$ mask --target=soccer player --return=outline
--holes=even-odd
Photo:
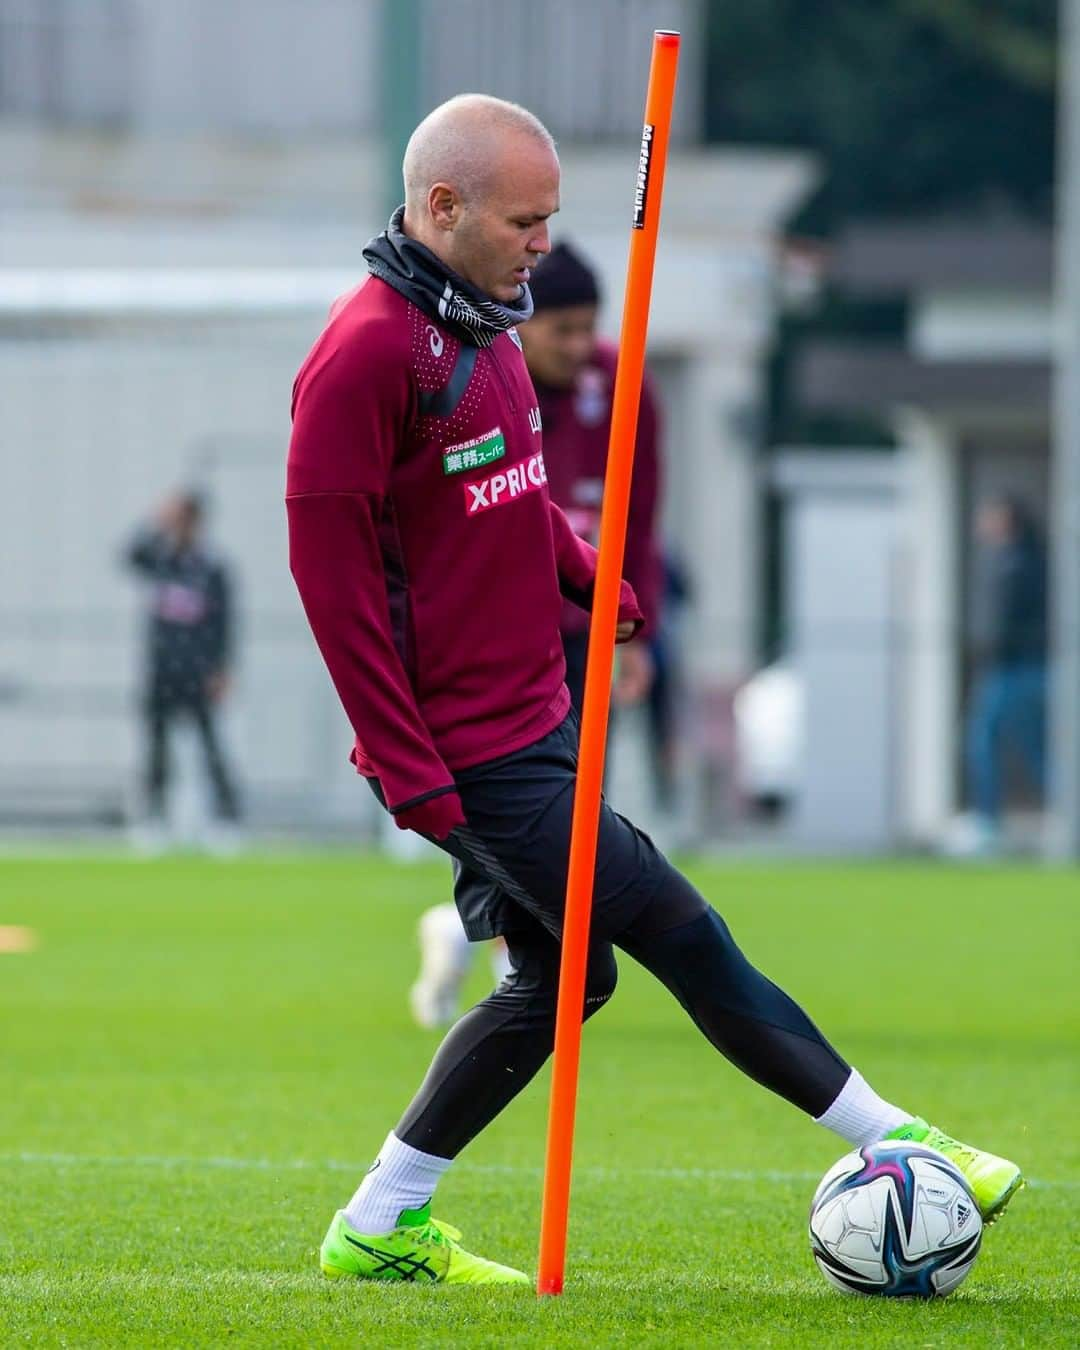
[[[527,110],[489,97],[465,94],[437,108],[415,130],[404,155],[405,204],[364,251],[371,277],[338,305],[296,378],[287,483],[291,567],[315,636],[356,734],[354,763],[398,824],[436,841],[455,860],[455,899],[471,939],[506,936],[513,974],[449,1030],[417,1092],[346,1207],[333,1217],[320,1249],[327,1276],[457,1283],[528,1283],[527,1275],[468,1252],[455,1229],[431,1217],[431,1198],[446,1168],[536,1074],[552,1048],[577,741],[558,630],[562,598],[589,607],[597,557],[548,497],[537,401],[513,330],[530,315],[530,271],[549,248],[548,221],[559,206],[559,163],[551,135]],[[584,1016],[597,1013],[615,992],[617,946],[663,981],[707,1039],[738,1067],[855,1146],[888,1137],[919,1141],[949,1155],[965,1173],[987,1220],[996,1218],[1022,1181],[1016,1164],[960,1143],[874,1092],[793,1001],[748,962],[718,914],[635,826],[604,805],[602,813]],[[623,583],[617,637],[627,642],[643,623],[632,589]]]
[[[600,289],[595,272],[573,247],[560,242],[537,265],[530,280],[533,316],[517,330],[540,412],[548,492],[578,535],[595,546],[598,542],[601,504],[609,442],[617,346],[597,335]],[[623,571],[634,591],[646,621],[640,636],[622,645],[613,696],[616,707],[638,703],[649,691],[654,669],[648,639],[656,635],[661,569],[655,532],[659,476],[658,435],[659,413],[649,380],[642,392]],[[451,901],[428,908],[419,920],[420,971],[409,992],[410,1007],[418,1024],[431,1029],[451,1022],[457,1014],[461,990],[470,969],[474,950]],[[560,633],[566,665],[565,680],[574,710],[581,716],[589,627],[588,612],[566,599],[560,618]],[[490,950],[496,984],[510,972],[505,944],[498,940]]]

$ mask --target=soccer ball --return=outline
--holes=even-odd
[[[809,1235],[813,1256],[828,1282],[845,1291],[888,1296],[942,1297],[956,1289],[972,1268],[981,1243],[982,1223],[977,1203],[963,1175],[943,1154],[917,1145],[885,1141],[855,1150],[838,1161],[821,1180],[811,1204]]]

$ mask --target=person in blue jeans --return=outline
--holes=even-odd
[[[980,846],[993,847],[999,837],[1003,800],[1004,769],[1010,751],[1019,759],[1041,800],[1045,791],[1047,672],[1047,581],[1045,549],[1028,510],[1013,496],[1001,495],[986,499],[978,509],[975,523],[977,552],[973,599],[973,630],[975,670],[967,718],[966,747],[969,798],[976,815]]]

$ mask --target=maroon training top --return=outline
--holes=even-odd
[[[561,507],[577,534],[594,546],[598,545],[601,506],[611,426],[612,400],[617,360],[617,345],[602,338],[572,387],[565,390],[537,386],[544,431],[545,460],[551,497]],[[645,618],[645,632],[654,632],[660,595],[661,567],[655,536],[660,474],[658,447],[659,414],[650,379],[646,376],[641,395],[623,569],[623,573],[633,588]],[[561,623],[562,632],[573,635],[588,631],[588,614],[568,602],[564,607]]]
[[[538,404],[515,334],[500,334],[488,348],[468,347],[378,277],[371,279],[339,302],[295,380],[287,485],[290,565],[314,634],[356,736],[354,759],[360,772],[378,777],[390,809],[400,810],[453,785],[452,773],[534,743],[561,722],[569,706],[559,628],[561,596],[590,606],[597,553],[575,533],[548,494]],[[619,618],[643,620],[632,591],[624,581]]]

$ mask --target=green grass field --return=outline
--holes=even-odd
[[[1077,1078],[1079,874],[1017,870],[960,871],[901,865],[691,868],[751,956],[797,996],[883,1094],[1023,1163],[1033,1181],[987,1238],[974,1273],[955,1297],[930,1305],[857,1299],[830,1291],[811,1262],[804,1227],[814,1182],[845,1148],[781,1101],[743,1080],[702,1041],[665,992],[624,958],[619,994],[586,1031],[567,1293],[538,1303],[529,1291],[328,1284],[317,1271],[316,1250],[333,1209],[344,1203],[420,1078],[437,1038],[412,1027],[406,1008],[416,916],[445,892],[441,867],[396,868],[360,856],[326,860],[0,861],[0,923],[34,927],[38,950],[0,956],[0,1343],[5,1345],[500,1346],[1076,1346],[1080,1097]],[[534,1270],[547,1087],[546,1073],[466,1153],[442,1185],[437,1208],[483,1253]],[[479,962],[472,992],[485,991]]]

